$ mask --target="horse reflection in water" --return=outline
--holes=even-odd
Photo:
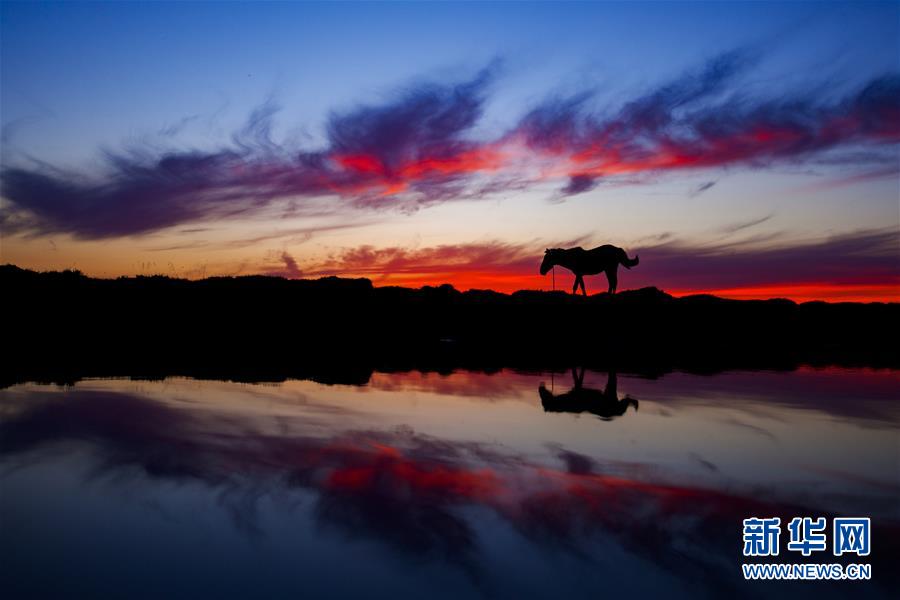
[[[633,406],[636,412],[638,408],[638,401],[628,396],[620,400],[617,393],[617,377],[614,371],[609,371],[606,387],[602,390],[583,387],[584,367],[579,372],[572,368],[573,388],[566,393],[556,394],[546,388],[543,382],[539,385],[539,394],[545,412],[591,413],[604,420],[611,420],[625,414],[629,406]]]

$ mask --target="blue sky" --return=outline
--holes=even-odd
[[[823,69],[839,89],[897,68],[898,15],[896,3],[823,4],[798,2],[774,5],[766,2],[734,3],[445,3],[3,3],[2,124],[6,126],[26,121],[16,128],[13,146],[72,162],[94,154],[99,144],[116,145],[129,138],[153,134],[195,115],[189,138],[201,144],[241,123],[252,108],[272,95],[283,105],[282,129],[303,128],[315,135],[328,111],[393,90],[413,80],[480,68],[493,60],[502,61],[504,75],[492,116],[497,122],[518,115],[548,94],[598,87],[610,94],[652,83],[728,49],[749,46],[763,54],[754,84],[785,89],[819,79]],[[202,125],[216,118],[212,131]]]
[[[572,161],[585,151],[586,133],[576,132],[580,148],[568,148],[564,165],[549,164],[559,149],[532,139],[527,146],[529,177],[522,176],[520,151],[514,151],[516,185],[497,183],[509,173],[510,140],[521,133],[550,130],[525,127],[528,115],[560,119],[559,104],[581,99],[566,118],[594,131],[615,122],[627,105],[672,82],[693,81],[719,57],[736,52],[733,76],[694,105],[668,107],[671,126],[661,144],[683,129],[702,126],[689,113],[727,107],[738,107],[749,116],[779,108],[764,121],[777,124],[791,103],[804,105],[789,116],[794,127],[821,105],[829,123],[873,81],[887,84],[888,104],[900,66],[900,6],[896,3],[769,3],[28,3],[3,2],[0,24],[5,228],[3,259],[42,268],[74,266],[100,274],[132,273],[145,263],[172,264],[174,272],[240,272],[276,268],[286,252],[313,273],[360,246],[418,251],[436,246],[496,243],[521,246],[578,240],[644,247],[655,237],[668,244],[714,245],[735,224],[767,218],[751,231],[759,244],[803,243],[897,223],[897,147],[890,124],[879,123],[861,137],[852,131],[803,151],[744,152],[734,161],[691,156],[700,166],[688,169],[633,162],[619,172],[606,156],[594,156],[587,172]],[[452,132],[452,148],[472,142],[474,150],[450,157],[445,144],[440,160],[468,161],[476,150],[478,185],[489,177],[492,193],[457,193],[463,175],[430,172],[410,185],[397,172],[420,172],[423,147],[404,148],[406,170],[378,154],[378,181],[385,191],[363,197],[357,176],[375,176],[370,167],[336,147],[332,131],[355,114],[369,122],[436,86],[445,91],[475,80],[478,73],[488,73],[473,94],[478,116]],[[241,200],[240,211],[171,200],[172,215],[150,215],[158,188],[135,191],[135,182],[120,183],[137,166],[162,165],[165,157],[224,159],[222,153],[235,151],[235,137],[262,106],[268,149],[258,145],[239,167],[283,173],[298,152],[308,161],[317,152],[340,164],[340,191],[291,187]],[[102,229],[129,202],[139,206],[128,225]],[[54,199],[38,198],[37,176],[53,178]],[[160,256],[156,247],[192,246],[197,252]],[[121,250],[127,261],[100,261],[111,245]],[[235,240],[268,238],[235,253]],[[266,234],[303,229],[304,235],[277,239]],[[484,152],[501,146],[503,167]],[[36,246],[53,239],[54,255]],[[135,217],[157,225],[134,228]],[[277,161],[264,162],[265,152],[281,154]],[[223,194],[203,181],[204,193]],[[106,193],[115,184],[129,192]]]

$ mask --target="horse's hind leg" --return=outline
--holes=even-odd
[[[613,294],[616,292],[617,284],[617,273],[615,269],[611,269],[606,271],[606,275],[609,283],[608,292],[609,294]]]
[[[586,296],[586,291],[584,282],[583,277],[579,277],[579,282],[583,295]]]

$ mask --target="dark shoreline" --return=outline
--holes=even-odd
[[[741,301],[702,296],[675,298],[653,287],[584,297],[558,292],[521,291],[510,295],[487,291],[460,292],[449,286],[415,289],[376,287],[367,279],[287,280],[275,277],[212,278],[194,281],[157,277],[94,279],[73,271],[38,273],[7,265],[0,268],[6,311],[2,330],[9,349],[0,385],[32,380],[64,382],[90,376],[134,376],[156,378],[172,375],[244,381],[279,381],[293,377],[327,382],[364,382],[372,371],[418,370],[444,372],[460,369],[487,371],[509,368],[524,370],[563,370],[575,365],[655,376],[674,370],[705,373],[734,369],[794,369],[801,365],[886,368],[900,368],[900,353],[892,336],[900,319],[900,303],[797,303],[787,300]]]

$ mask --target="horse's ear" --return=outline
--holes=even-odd
[[[545,250],[545,254],[549,253],[550,251],[550,249],[548,248],[546,249]]]

